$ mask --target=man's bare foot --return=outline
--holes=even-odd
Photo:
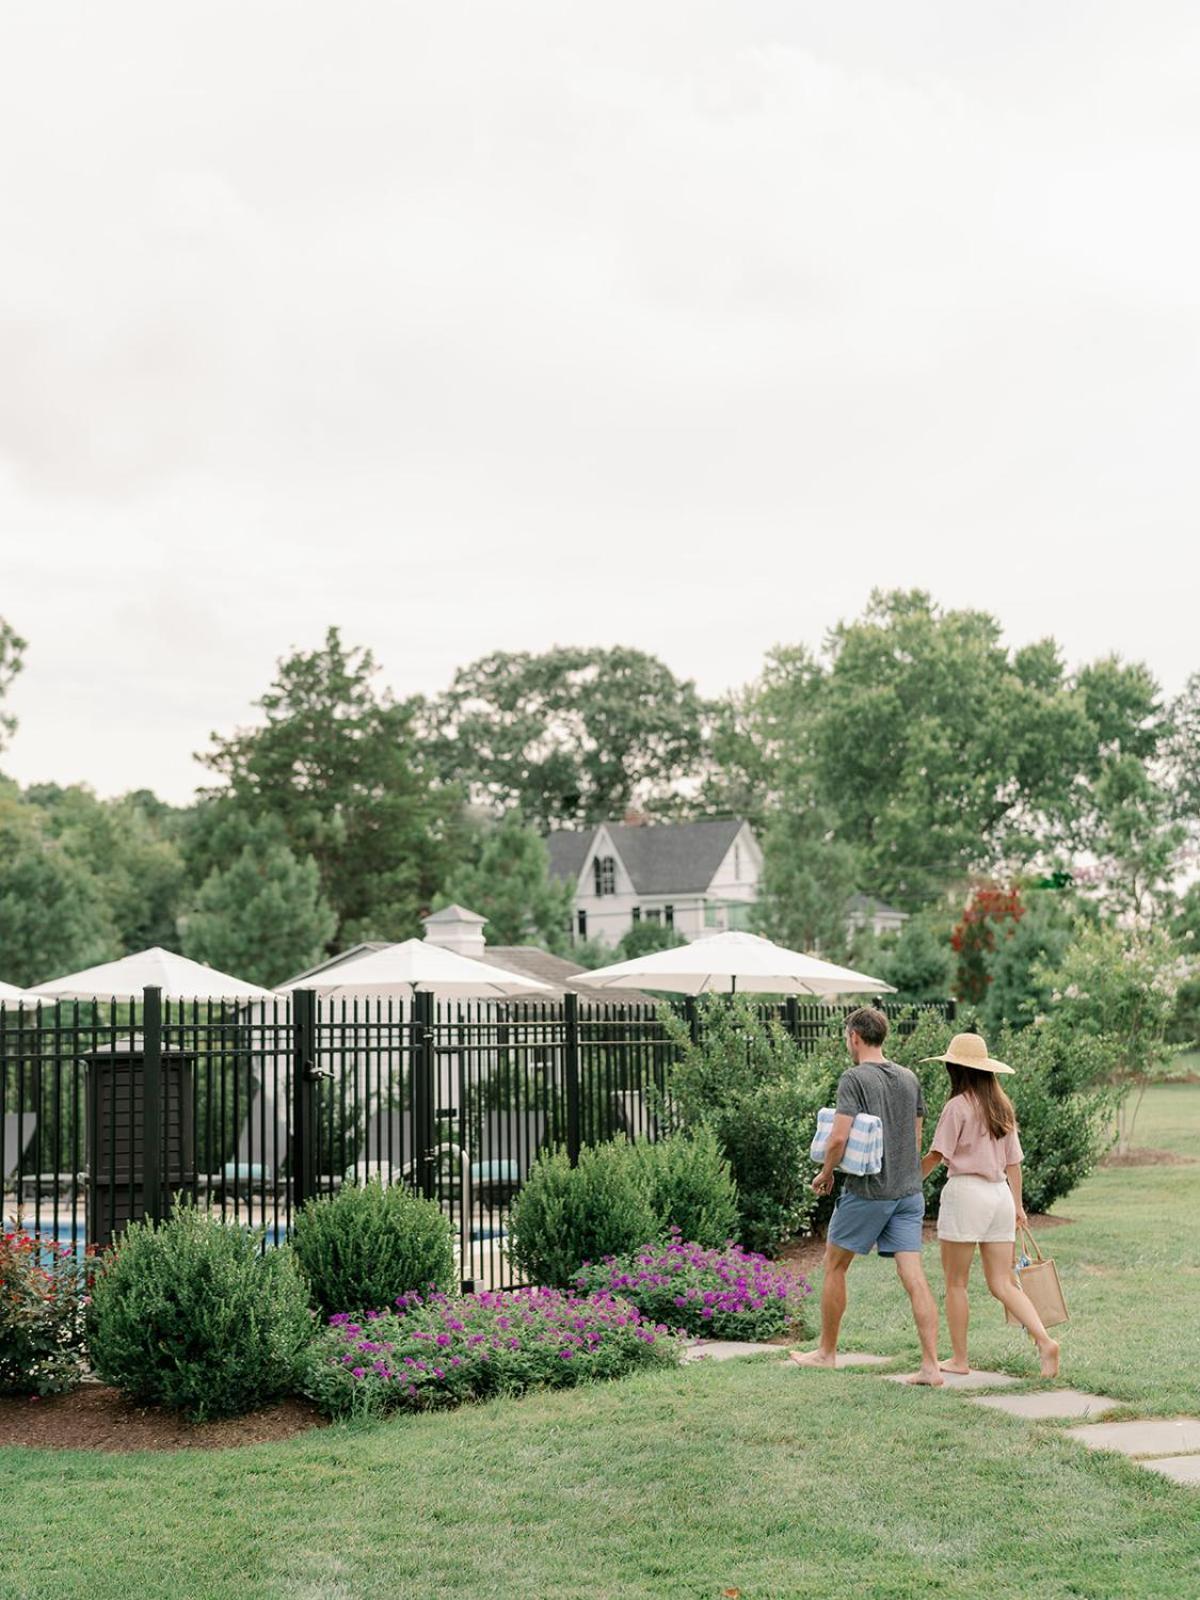
[[[1060,1344],[1056,1341],[1051,1340],[1039,1351],[1041,1363],[1041,1375],[1045,1378],[1053,1378],[1058,1376],[1060,1360]]]
[[[936,1387],[944,1385],[944,1379],[941,1372],[937,1367],[929,1368],[923,1366],[918,1372],[909,1377],[906,1381],[909,1385]]]
[[[798,1365],[808,1367],[836,1368],[836,1352],[828,1354],[818,1349],[807,1352],[793,1351],[788,1352],[790,1359]]]
[[[960,1375],[969,1375],[971,1371],[969,1364],[952,1359],[940,1363],[940,1369],[944,1372]]]

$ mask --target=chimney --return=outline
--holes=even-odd
[[[626,809],[622,822],[627,826],[638,827],[647,825],[650,821],[649,814],[632,806]]]
[[[425,942],[453,951],[468,958],[481,959],[485,951],[484,927],[487,919],[461,906],[455,904],[444,908],[423,919]]]

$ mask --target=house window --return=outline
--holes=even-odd
[[[577,931],[578,937],[582,940],[587,940],[587,911],[582,909],[577,912]]]
[[[674,928],[674,909],[673,905],[669,904],[664,907],[663,919],[666,926]]]
[[[653,924],[661,924],[662,920],[662,912],[660,908],[651,908],[646,911],[646,921]]]
[[[735,880],[741,881],[741,864],[740,845],[734,844],[734,872]]]
[[[593,860],[594,892],[597,897],[616,894],[615,858],[609,856],[602,858],[596,856]]]
[[[636,924],[640,923],[642,915],[641,908],[637,906],[634,906],[631,913],[632,922]]]

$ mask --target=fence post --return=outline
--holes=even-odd
[[[301,989],[292,992],[293,1049],[292,1054],[292,1126],[293,1130],[292,1171],[294,1204],[297,1209],[317,1193],[315,1108],[316,1006],[316,991]]]
[[[579,1022],[578,1015],[578,995],[569,990],[564,996],[565,1039],[564,1044],[564,1081],[566,1104],[566,1140],[568,1157],[572,1167],[578,1164],[581,1141]]]
[[[799,1009],[797,997],[793,994],[785,997],[784,1019],[785,1027],[793,1041],[799,1042]]]
[[[692,1045],[698,1044],[700,1039],[700,1030],[698,1008],[695,996],[687,995],[684,1001],[684,1009]]]
[[[152,986],[143,989],[142,1130],[142,1213],[154,1222],[161,1221],[162,1214],[162,992],[160,987]]]
[[[431,1199],[436,1197],[433,1148],[436,1141],[436,1123],[435,1110],[436,1078],[435,1039],[433,1021],[434,996],[430,993],[419,991],[413,995],[413,1037],[412,1060],[413,1114],[417,1185],[422,1196]]]

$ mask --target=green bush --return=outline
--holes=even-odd
[[[105,1257],[95,1280],[87,1320],[91,1361],[99,1376],[138,1402],[161,1404],[196,1420],[240,1414],[293,1389],[303,1353],[314,1332],[307,1282],[289,1246],[262,1251],[256,1233],[191,1206],[181,1206],[164,1223],[132,1223]]]
[[[398,1296],[416,1290],[450,1290],[456,1275],[451,1225],[435,1202],[421,1198],[403,1185],[384,1186],[377,1178],[363,1184],[347,1184],[335,1197],[311,1199],[296,1215],[291,1243],[311,1285],[313,1304],[325,1315],[390,1308]]]
[[[83,1309],[87,1275],[86,1265],[78,1260],[71,1246],[19,1229],[6,1229],[0,1239],[0,1394],[45,1396],[69,1391],[80,1383],[83,1370]]]
[[[699,1040],[693,1041],[683,1020],[664,1011],[665,1026],[680,1051],[669,1081],[669,1112],[679,1127],[692,1133],[708,1128],[730,1166],[738,1197],[738,1237],[748,1249],[771,1252],[787,1239],[811,1227],[820,1205],[808,1185],[815,1169],[807,1158],[819,1108],[830,1101],[845,1054],[838,1017],[831,1018],[831,1041],[835,1034],[841,1053],[836,1059],[831,1046],[808,1057],[779,1022],[764,1019],[752,999],[713,997],[701,1003]]]
[[[509,1220],[509,1256],[525,1277],[542,1286],[566,1288],[583,1262],[629,1251],[656,1237],[661,1228],[651,1202],[640,1152],[621,1138],[603,1146],[583,1148],[577,1166],[572,1168],[564,1151],[542,1152],[513,1204]]]
[[[672,1136],[657,1142],[633,1146],[657,1223],[656,1236],[664,1236],[672,1229],[677,1229],[682,1238],[706,1247],[718,1247],[737,1235],[739,1217],[737,1191],[729,1166],[711,1129],[702,1126],[692,1134]]]
[[[1028,1212],[1043,1212],[1074,1189],[1089,1174],[1110,1141],[1106,1129],[1112,1113],[1112,1092],[1093,1087],[1105,1057],[1100,1041],[1067,1034],[1046,1022],[1018,1030],[1008,1029],[987,1038],[990,1052],[1016,1069],[1002,1084],[1014,1103],[1025,1160],[1022,1175],[1023,1198]],[[949,1090],[949,1076],[942,1062],[922,1063],[920,1057],[942,1052],[957,1026],[926,1015],[910,1037],[888,1041],[884,1051],[919,1074],[925,1092],[927,1111],[923,1140],[927,1150]],[[933,1213],[947,1174],[942,1165],[925,1181],[927,1208]]]

